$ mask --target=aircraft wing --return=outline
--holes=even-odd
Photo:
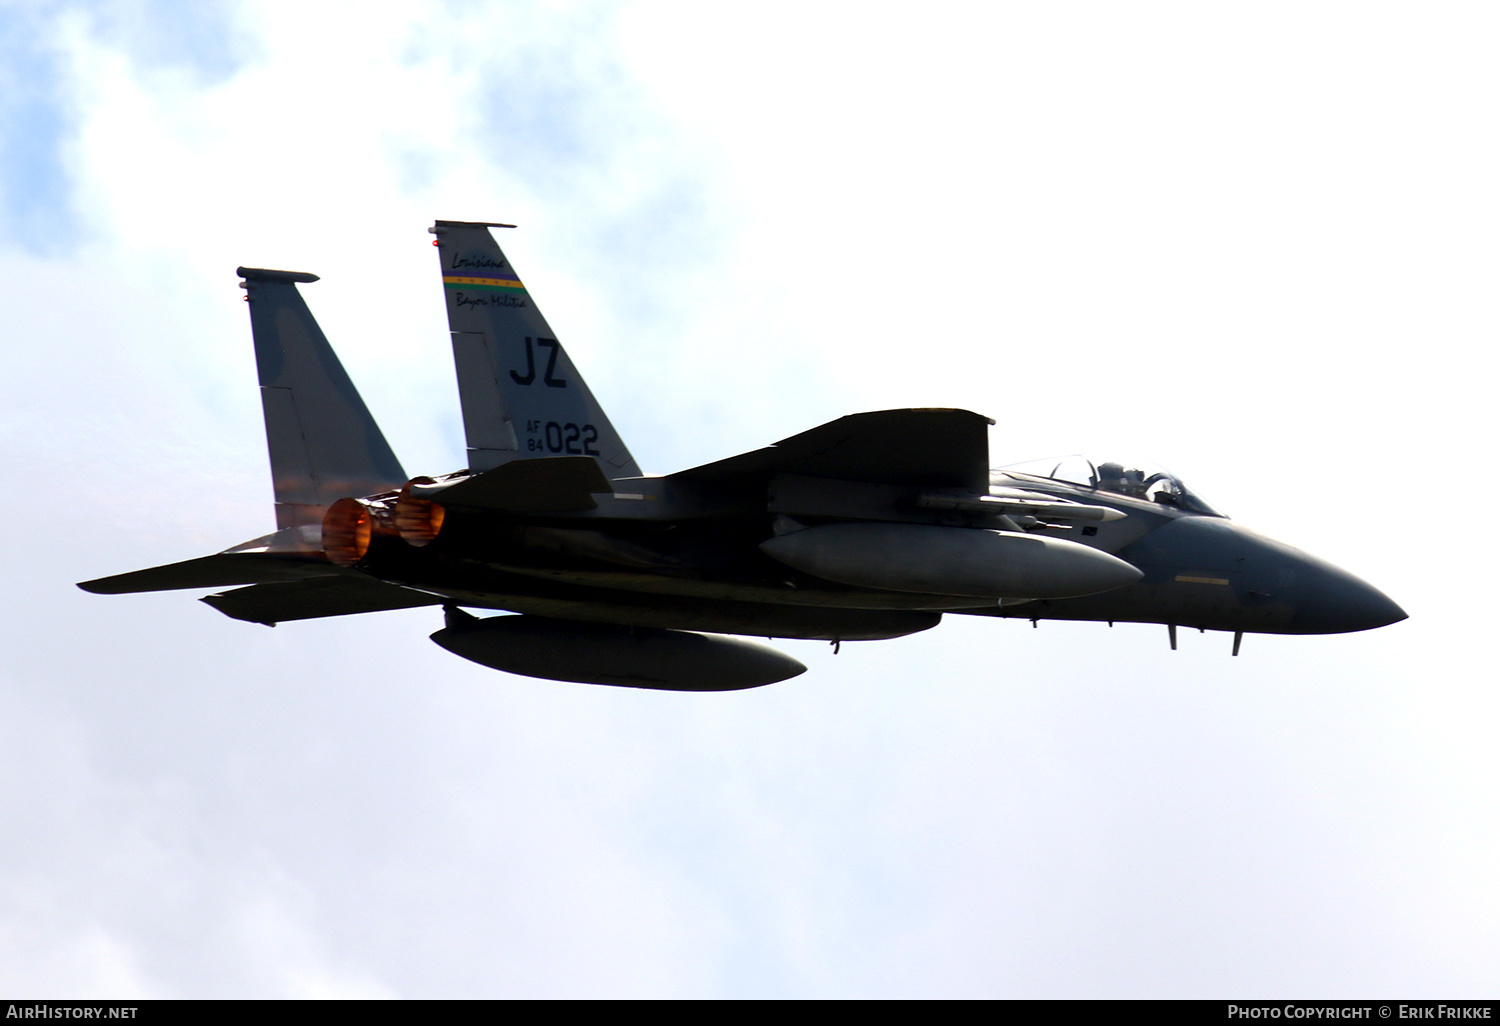
[[[324,561],[312,561],[254,553],[229,552],[80,583],[82,589],[99,595],[244,585],[249,586],[205,597],[201,600],[233,618],[275,626],[276,622],[441,604],[442,597],[381,582],[362,573],[336,567]]]
[[[444,598],[427,593],[385,583],[362,574],[343,574],[297,581],[258,584],[228,592],[206,596],[200,599],[231,618],[274,626],[279,622],[443,604]]]
[[[97,594],[121,594],[288,581],[338,574],[342,571],[326,562],[270,556],[259,553],[231,553],[218,554],[78,583],[80,589]]]
[[[978,414],[960,409],[904,409],[850,415],[801,433],[764,448],[674,474],[674,478],[734,484],[748,477],[791,474],[882,484],[963,488],[976,494],[989,491],[988,426],[995,422]]]

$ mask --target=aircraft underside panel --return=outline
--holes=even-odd
[[[549,618],[642,627],[674,629],[773,638],[836,641],[884,640],[925,631],[939,624],[942,614],[934,611],[849,609],[779,606],[740,602],[654,601],[641,597],[611,601],[594,598],[567,598],[520,595],[485,595],[484,607]]]
[[[204,597],[203,601],[232,618],[266,624],[305,619],[443,604],[488,608],[564,620],[648,628],[666,628],[750,636],[835,641],[881,640],[913,634],[939,625],[941,612],[928,610],[849,608],[799,605],[773,605],[762,602],[708,600],[667,595],[621,594],[594,588],[569,587],[538,581],[545,594],[506,593],[434,587],[429,591],[403,587],[355,572],[333,576],[262,584]]]
[[[550,581],[625,592],[688,597],[704,600],[749,602],[776,605],[856,609],[941,611],[976,607],[989,609],[998,605],[997,598],[925,594],[853,589],[840,590],[811,586],[792,587],[657,574],[540,567],[495,566],[498,571]]]
[[[1005,606],[994,610],[961,610],[966,613],[1038,620],[1070,620],[1168,624],[1194,628],[1274,634],[1299,632],[1293,626],[1295,610],[1290,603],[1273,599],[1243,601],[1229,580],[1186,575],[1188,580],[1147,581],[1122,589],[1118,592],[1072,599],[1042,600]]]

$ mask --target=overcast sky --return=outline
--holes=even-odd
[[[40,996],[1493,997],[1500,982],[1500,707],[1494,670],[1497,202],[1497,20],[1490,4],[860,4],[156,3],[0,2],[0,478],[8,492],[0,646],[0,992]],[[228,620],[186,592],[101,598],[73,582],[217,551],[272,529],[271,488],[238,264],[315,271],[305,295],[409,472],[442,473],[463,465],[463,440],[429,225],[434,218],[512,221],[506,251],[645,470],[663,474],[747,450],[854,411],[911,406],[963,406],[991,416],[994,464],[1082,450],[1163,463],[1229,515],[1362,575],[1406,607],[1411,620],[1367,635],[1247,638],[1237,660],[1226,635],[1186,633],[1173,654],[1161,626],[1004,622],[952,616],[930,633],[879,644],[777,643],[811,668],[793,681],[744,693],[686,696],[513,678],[460,660],[427,641],[441,614],[421,609],[267,628]]]

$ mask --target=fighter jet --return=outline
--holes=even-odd
[[[430,228],[439,255],[467,444],[467,468],[438,476],[408,476],[308,309],[297,286],[319,280],[311,273],[239,267],[249,306],[274,487],[277,531],[210,556],[81,583],[99,594],[233,587],[202,599],[229,617],[261,624],[425,606],[443,607],[445,626],[430,637],[450,652],[497,670],[555,680],[679,691],[737,690],[774,683],[805,672],[804,664],[747,637],[855,642],[896,638],[936,627],[945,614],[1166,624],[1175,649],[1177,626],[1231,632],[1236,656],[1244,633],[1317,634],[1365,630],[1404,620],[1406,613],[1378,590],[1334,566],[1233,523],[1160,467],[1103,458],[1069,457],[990,470],[986,416],[960,409],[904,409],[850,415],[754,451],[664,476],[644,475],[497,243],[490,223],[438,221]]]

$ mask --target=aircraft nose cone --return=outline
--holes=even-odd
[[[1300,601],[1291,627],[1295,633],[1318,634],[1342,633],[1374,629],[1404,620],[1408,616],[1394,601],[1368,583],[1338,568],[1324,564],[1306,568],[1300,590]]]

